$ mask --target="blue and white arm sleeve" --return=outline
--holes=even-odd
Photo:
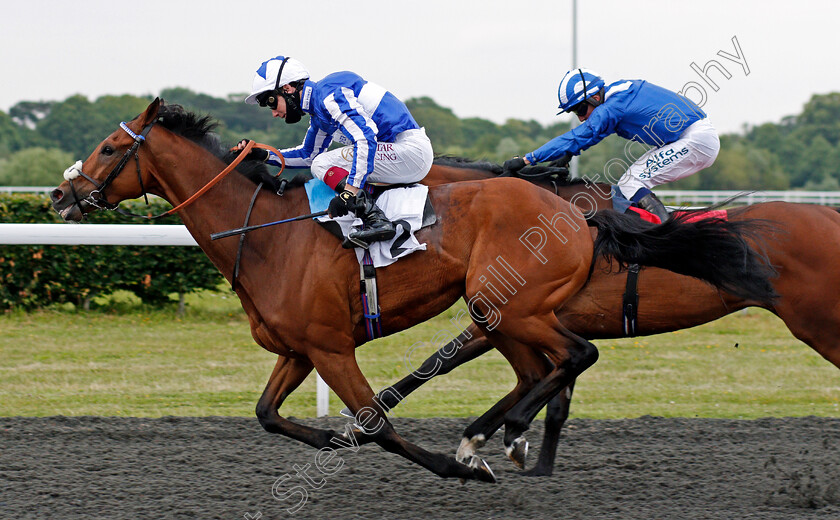
[[[377,146],[377,138],[376,125],[356,98],[352,90],[345,87],[331,94],[325,99],[324,104],[331,116],[339,125],[342,132],[354,143],[354,157],[347,183],[357,187],[362,187],[366,179],[373,169]]]
[[[331,137],[321,130],[316,130],[311,124],[302,143],[297,147],[280,150],[285,160],[286,167],[291,168],[305,168],[310,167],[314,158],[325,151],[329,146],[331,141]],[[269,157],[266,162],[269,164],[280,167],[282,164],[279,158],[273,152],[269,152]]]

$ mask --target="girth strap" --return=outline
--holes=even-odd
[[[378,292],[376,278],[376,272],[370,255],[369,250],[365,249],[362,261],[360,264],[360,293],[367,334],[369,341],[383,336],[382,335],[380,312],[378,301]]]
[[[637,290],[637,286],[640,269],[639,264],[630,264],[627,270],[628,273],[627,278],[625,292],[623,296],[622,309],[624,335],[630,337],[637,336],[637,325],[639,296]]]

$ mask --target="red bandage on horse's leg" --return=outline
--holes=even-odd
[[[654,214],[643,209],[636,207],[632,206],[628,208],[628,211],[632,211],[639,215],[639,217],[643,220],[650,222],[654,224],[660,224],[661,222],[659,218]]]
[[[331,188],[335,191],[338,184],[349,176],[349,172],[342,168],[335,166],[329,168],[325,174],[323,181]]]

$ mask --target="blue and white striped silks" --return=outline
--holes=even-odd
[[[309,167],[316,156],[327,150],[333,141],[348,145],[353,145],[354,157],[347,182],[356,186],[364,185],[364,181],[372,171],[378,142],[393,142],[398,134],[406,130],[420,128],[403,102],[380,86],[366,81],[354,73],[345,71],[331,74],[317,82],[307,80],[303,88],[300,107],[310,115],[310,126],[302,143],[298,147],[282,150],[287,166],[291,168]],[[268,163],[280,166],[279,159],[271,153]]]

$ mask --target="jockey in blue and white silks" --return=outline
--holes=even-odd
[[[353,147],[353,159],[350,163],[348,183],[360,188],[374,171],[378,143],[395,143],[399,135],[407,131],[422,132],[405,105],[391,93],[351,72],[338,72],[329,75],[316,83],[308,79],[303,86],[301,109],[310,116],[310,126],[302,144],[296,148],[281,150],[286,160],[287,167],[312,167],[314,176],[323,178],[322,169],[318,166],[316,157],[326,151],[333,140]],[[425,172],[401,172],[405,175],[414,179],[386,179],[392,182],[414,182],[421,179],[429,172],[427,168]],[[388,153],[392,147],[382,147],[378,159],[388,159]]]
[[[337,192],[337,197],[330,202],[330,216],[341,216],[352,210],[365,222],[367,228],[350,236],[365,242],[391,239],[395,234],[394,226],[375,205],[362,188],[369,182],[389,184],[418,182],[426,176],[432,166],[433,150],[425,130],[418,125],[403,102],[382,87],[366,81],[354,72],[335,72],[316,82],[310,79],[308,72],[296,59],[279,56],[263,63],[255,74],[251,95],[244,101],[269,107],[275,117],[282,117],[289,123],[297,122],[304,113],[310,115],[310,125],[302,143],[297,147],[280,150],[288,168],[310,167],[314,177],[322,180]],[[277,166],[281,165],[279,158],[267,151],[264,160]],[[328,151],[332,141],[348,145]]]
[[[664,220],[668,213],[649,188],[688,176],[711,165],[719,152],[720,144],[717,132],[708,120],[705,112],[687,98],[643,80],[621,80],[606,86],[598,75],[588,69],[575,69],[566,73],[559,87],[560,111],[575,113],[583,124],[553,139],[524,157],[511,160],[506,165],[515,168],[556,159],[566,154],[576,155],[614,133],[624,138],[653,147],[633,162],[616,184],[623,196]]]

